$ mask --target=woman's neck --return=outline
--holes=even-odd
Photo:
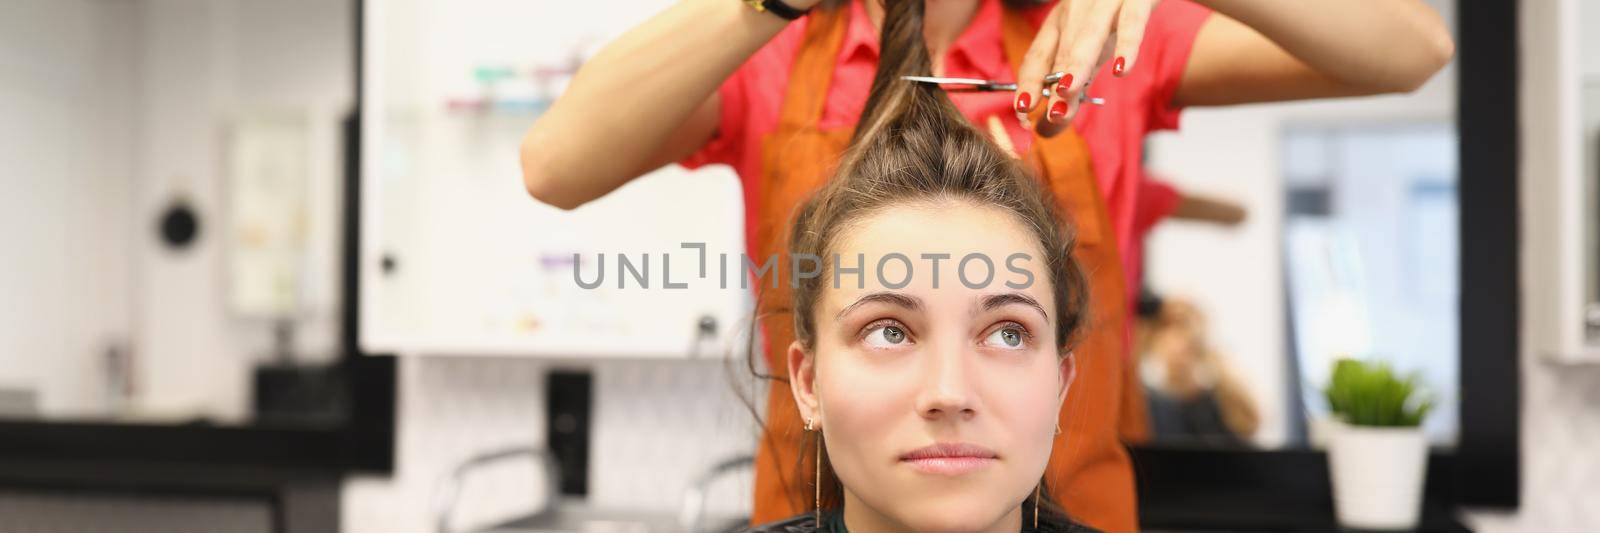
[[[863,502],[846,487],[844,490],[843,517],[845,528],[849,533],[909,533],[913,530],[870,507]],[[1022,530],[1022,510],[1019,506],[989,526],[983,529],[978,533],[1015,533]]]
[[[934,74],[938,75],[942,74],[943,68],[942,62],[945,54],[970,23],[977,12],[982,0],[926,0],[923,25],[924,31],[933,65]],[[881,29],[884,12],[882,5],[878,0],[863,0],[866,12],[874,27]]]

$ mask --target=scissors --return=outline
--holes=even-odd
[[[949,92],[1012,91],[1017,90],[1017,84],[977,78],[966,78],[927,76],[901,76],[902,80],[920,83],[937,85]],[[1046,99],[1052,94],[1050,87],[1061,80],[1064,74],[1059,72],[1051,74],[1044,79],[1045,88],[1043,94]],[[1105,99],[1097,97],[1087,97],[1087,83],[1084,91],[1080,92],[1079,101],[1085,103],[1096,105],[1104,105]]]

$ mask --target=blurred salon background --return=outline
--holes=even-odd
[[[729,168],[665,168],[583,208],[567,212],[529,200],[518,176],[517,143],[587,56],[671,0],[0,0],[0,496],[0,531],[350,531],[711,531],[742,523],[749,511],[759,385],[744,368],[751,298],[738,286],[744,217],[739,183]],[[1330,414],[1323,390],[1335,359],[1354,356],[1415,373],[1437,402],[1421,428],[1436,458],[1427,499],[1453,527],[1477,531],[1600,531],[1600,198],[1600,33],[1600,1],[1529,1],[1489,7],[1434,0],[1461,43],[1455,62],[1411,95],[1185,111],[1181,130],[1148,139],[1141,317],[1134,356],[1152,420],[1147,470],[1178,454],[1199,465],[1297,475],[1282,464],[1321,460]],[[602,255],[655,261],[650,290],[578,286],[572,273]],[[1146,515],[1153,530],[1217,529],[1190,514]],[[1267,530],[1306,530],[1303,524],[1215,516]],[[1140,503],[1151,514],[1185,493],[1151,491]],[[1303,497],[1326,512],[1327,481],[1314,481]],[[1495,483],[1497,497],[1441,486]],[[657,290],[668,277],[692,281],[686,290]]]

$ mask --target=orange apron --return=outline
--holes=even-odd
[[[1059,416],[1062,433],[1056,437],[1046,476],[1056,499],[1076,520],[1111,533],[1137,531],[1134,484],[1130,460],[1119,439],[1119,422],[1137,437],[1144,425],[1142,399],[1130,385],[1131,370],[1124,356],[1123,277],[1111,225],[1090,165],[1088,148],[1071,128],[1052,138],[1037,137],[1023,158],[1052,188],[1062,210],[1077,225],[1078,245],[1074,254],[1086,273],[1091,289],[1089,326],[1076,349],[1077,375]],[[778,254],[777,266],[789,264],[785,253],[788,223],[796,208],[829,177],[853,134],[853,126],[828,130],[818,128],[837,56],[847,28],[848,9],[815,10],[793,68],[776,130],[763,141],[761,190],[755,192],[757,219],[751,257],[762,259]],[[790,389],[774,381],[768,396],[766,426],[756,453],[753,525],[791,517],[812,509],[812,456],[799,457],[803,425]],[[769,282],[760,283],[760,298],[769,369],[777,377],[786,377],[785,353],[794,336],[787,278],[774,290]],[[1020,14],[1005,8],[1002,31],[1005,51],[1015,69],[1037,30]],[[1132,413],[1132,422],[1121,422]]]

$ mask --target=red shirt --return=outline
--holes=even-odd
[[[1174,213],[1182,201],[1182,194],[1170,184],[1156,179],[1152,176],[1147,176],[1138,183],[1139,190],[1131,238],[1130,254],[1124,254],[1128,259],[1125,270],[1130,272],[1128,288],[1132,298],[1136,298],[1143,279],[1144,255],[1145,240],[1149,233],[1158,222]]]
[[[1097,180],[1106,203],[1125,267],[1135,261],[1134,222],[1142,173],[1141,160],[1142,140],[1151,131],[1177,128],[1179,109],[1171,104],[1197,32],[1211,11],[1185,0],[1167,0],[1159,3],[1151,14],[1136,63],[1124,78],[1113,77],[1108,63],[1094,78],[1089,95],[1106,98],[1103,106],[1083,105],[1071,124],[1087,143]],[[680,164],[691,169],[714,162],[732,166],[746,185],[760,177],[760,140],[775,130],[793,62],[810,18],[791,24],[756,53],[720,87],[720,123],[714,139]],[[824,129],[854,125],[863,110],[878,60],[878,35],[859,0],[851,3],[850,24],[837,60],[820,125]],[[943,75],[1013,81],[1015,77],[1002,48],[1000,0],[982,0],[982,6],[945,56]],[[998,115],[1009,130],[1019,153],[1030,148],[1032,136],[1016,121],[1010,92],[951,93],[955,106],[979,125],[991,115]],[[1028,17],[1039,25],[1055,3],[1028,9]],[[752,236],[759,214],[746,207],[747,240]],[[1126,267],[1130,290],[1137,290],[1137,270]],[[745,186],[745,206],[755,205],[754,187]]]

